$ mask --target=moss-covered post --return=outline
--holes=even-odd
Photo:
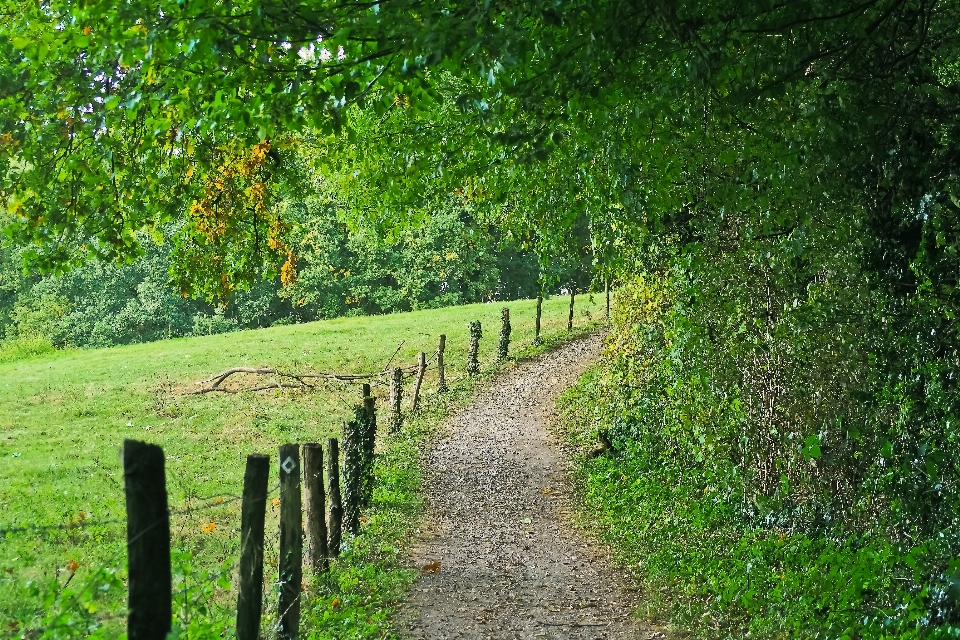
[[[569,308],[568,323],[567,330],[572,332],[573,324],[574,312],[575,292],[573,287],[571,284],[570,293],[570,299]]]
[[[437,359],[438,373],[437,393],[444,393],[448,391],[448,388],[445,380],[444,357],[445,346],[446,338],[446,334],[441,334],[439,338],[439,342]]]
[[[342,481],[342,494],[344,514],[343,519],[343,528],[355,536],[359,533],[359,522],[362,499],[363,469],[361,437],[361,427],[357,420],[343,423],[343,458]]]
[[[402,403],[402,385],[403,373],[401,367],[395,367],[393,371],[391,380],[390,395],[391,413],[389,423],[391,432],[397,431],[402,425],[402,415],[401,411]]]
[[[323,468],[323,447],[317,443],[306,443],[302,448],[304,522],[309,562],[313,572],[318,575],[327,571],[329,554],[327,548],[326,503]]]
[[[339,459],[339,444],[337,438],[328,438],[326,442],[326,465],[327,495],[329,502],[329,509],[327,517],[328,542],[327,547],[330,557],[334,558],[338,556],[341,547],[343,511],[341,497]]]
[[[299,637],[303,552],[303,522],[300,447],[296,444],[284,444],[279,447],[280,471],[280,535],[278,627],[278,635],[281,640],[295,640]]]
[[[374,471],[376,436],[376,414],[375,399],[371,391],[371,385],[364,383],[362,387],[362,398],[363,404],[362,411],[357,411],[357,418],[361,426],[360,440],[361,444],[362,466],[362,507],[368,507],[372,499],[374,480]]]
[[[498,362],[503,362],[508,358],[511,329],[509,308],[502,308],[502,320],[499,338],[497,354]]]
[[[470,339],[466,370],[470,376],[474,376],[478,375],[480,370],[479,365],[478,353],[479,349],[479,342],[482,336],[481,321],[472,321],[469,326],[470,328]]]

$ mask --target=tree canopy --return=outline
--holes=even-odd
[[[614,210],[652,225],[705,215],[747,197],[762,208],[787,193],[863,195],[879,229],[911,224],[902,214],[920,203],[955,208],[958,12],[953,3],[891,0],[836,2],[466,2],[221,2],[194,0],[155,3],[4,2],[0,52],[1,193],[20,237],[38,242],[40,264],[59,265],[86,251],[109,257],[137,250],[135,232],[186,216],[183,254],[220,257],[248,276],[274,253],[283,254],[282,225],[269,205],[285,171],[284,150],[303,132],[322,137],[334,167],[359,139],[396,143],[364,146],[370,168],[386,157],[387,183],[378,183],[379,215],[401,212],[423,193],[466,188],[490,200],[511,224],[562,230],[578,208],[601,218]],[[790,225],[771,216],[761,234]]]
[[[181,292],[216,297],[265,274],[280,275],[296,291],[298,240],[287,203],[303,192],[385,238],[408,239],[451,203],[469,208],[473,221],[540,257],[541,282],[564,271],[563,259],[588,249],[598,272],[627,280],[608,382],[596,400],[615,440],[655,483],[667,472],[725,490],[722,517],[744,532],[777,528],[835,540],[855,531],[854,549],[875,534],[911,550],[911,571],[886,592],[866,594],[881,626],[900,610],[928,627],[957,620],[960,489],[956,425],[960,406],[960,4],[952,0],[669,0],[473,1],[181,0],[108,2],[0,0],[0,193],[10,232],[31,265],[54,269],[95,256],[111,259],[137,255],[150,234],[168,243]],[[315,285],[323,271],[311,271],[303,279]]]

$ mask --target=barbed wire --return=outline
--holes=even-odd
[[[40,534],[83,530],[88,528],[108,526],[125,523],[126,516],[104,520],[93,520],[82,516],[68,523],[40,525],[34,524],[15,526],[0,526],[0,537],[4,537],[23,534]],[[223,496],[211,497],[206,505],[195,507],[189,506],[178,509],[168,509],[169,517],[191,513],[195,511],[224,506],[242,500],[243,495],[233,495],[228,497]],[[322,383],[333,389],[337,399],[351,410],[357,403],[346,398],[342,391],[345,386],[355,380],[338,377],[323,378]],[[419,372],[419,364],[400,367],[404,379],[415,377]],[[437,348],[425,362],[424,372],[438,369],[434,363],[440,356]],[[384,369],[370,386],[389,386],[383,380],[390,372]],[[388,361],[388,365],[402,346],[403,341]],[[279,488],[278,484],[271,493]],[[334,385],[340,386],[338,390]]]
[[[0,537],[3,537],[26,533],[38,534],[47,532],[74,531],[91,527],[107,526],[118,524],[125,524],[127,520],[126,516],[104,520],[94,520],[83,517],[69,523],[44,525],[34,524],[4,527],[0,528]],[[214,498],[209,498],[205,504],[195,506],[191,505],[175,509],[168,508],[168,517],[173,517],[190,514],[196,512],[209,510],[242,501],[244,495],[218,496]],[[267,496],[269,497],[279,490],[280,485],[278,484],[269,490]]]

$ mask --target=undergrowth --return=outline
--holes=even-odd
[[[20,361],[54,352],[58,349],[46,338],[42,337],[34,337],[32,338],[18,338],[4,341],[0,341],[0,363]]]
[[[758,523],[744,515],[743,493],[738,490],[735,468],[725,475],[703,465],[682,465],[670,452],[645,449],[620,440],[617,455],[577,456],[576,474],[583,518],[599,537],[612,545],[620,561],[642,588],[647,616],[706,638],[828,638],[833,639],[960,638],[957,626],[936,623],[931,610],[958,595],[960,560],[954,559],[940,581],[932,580],[929,560],[937,541],[919,540],[897,543],[885,535],[881,525],[861,534],[846,533],[839,525],[819,532],[790,530],[770,521]],[[582,451],[588,451],[597,440],[599,430],[609,428],[614,415],[604,385],[609,363],[596,366],[558,401],[567,438]]]

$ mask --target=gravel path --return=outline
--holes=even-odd
[[[601,337],[591,335],[502,374],[463,411],[448,422],[448,434],[427,457],[427,486],[430,514],[412,554],[421,572],[400,622],[408,637],[419,639],[462,638],[659,638],[663,634],[633,618],[635,598],[619,586],[625,582],[611,567],[604,551],[589,543],[570,522],[570,488],[564,458],[549,427],[556,396],[574,382],[600,351]]]

